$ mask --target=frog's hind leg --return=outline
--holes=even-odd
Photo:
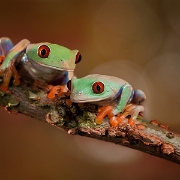
[[[9,83],[12,76],[14,77],[13,85],[19,85],[20,83],[18,74],[15,66],[15,62],[16,62],[18,57],[24,52],[27,46],[30,42],[26,39],[24,39],[21,41],[12,48],[7,55],[3,61],[1,66],[0,67],[0,76],[4,77],[3,78],[3,82],[0,88],[1,89],[5,91],[8,89]]]
[[[128,104],[123,111],[123,113],[118,115],[117,118],[117,122],[118,120],[119,124],[129,115],[131,116],[129,120],[128,118],[128,123],[131,127],[132,126],[135,124],[135,120],[136,120],[139,113],[144,111],[144,106],[140,105],[130,104]]]
[[[129,108],[132,110],[129,110],[131,115],[131,117],[128,121],[128,124],[132,126],[135,124],[135,120],[136,120],[138,115],[140,112],[144,112],[144,106],[140,105],[133,105]]]
[[[2,37],[1,39],[0,37],[0,55],[6,56],[8,53],[13,47],[14,46],[11,40],[10,39],[6,37]]]
[[[144,92],[138,89],[136,90],[134,90],[134,94],[132,99],[131,102],[131,103],[140,105],[146,98],[146,96]]]
[[[17,86],[20,84],[20,77],[15,67],[16,66],[13,66],[12,71],[12,75],[14,79],[13,82],[14,85]]]
[[[8,53],[13,47],[14,46],[12,42],[9,38],[5,37],[1,37],[3,38],[0,38],[0,66],[1,66],[5,58]],[[2,74],[4,73],[0,72],[0,76],[2,76]]]
[[[0,74],[3,78],[3,82],[0,87],[1,90],[6,91],[7,91],[9,84],[11,78],[13,73],[11,68],[8,68],[4,71],[0,71]]]

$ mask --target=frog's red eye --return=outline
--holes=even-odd
[[[101,82],[96,82],[92,85],[92,89],[94,93],[98,94],[103,92],[104,90],[104,84]]]
[[[79,63],[81,61],[82,57],[79,51],[76,56],[75,64]]]
[[[50,48],[46,45],[41,45],[38,49],[38,56],[42,58],[47,58],[49,56],[50,52]]]

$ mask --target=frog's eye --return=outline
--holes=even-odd
[[[98,94],[103,92],[104,90],[104,84],[101,82],[96,82],[92,85],[92,89],[94,93]]]
[[[70,79],[67,83],[67,87],[71,92],[71,81]]]
[[[81,61],[82,57],[79,51],[76,55],[76,57],[75,64],[79,63]]]
[[[42,58],[47,58],[49,56],[50,52],[50,48],[46,45],[41,45],[38,49],[38,56]]]

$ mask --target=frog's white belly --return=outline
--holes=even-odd
[[[35,80],[38,79],[42,79],[46,81],[46,82],[50,82],[56,78],[58,76],[62,76],[60,75],[64,76],[64,71],[59,70],[48,67],[43,66],[31,60],[27,59],[27,57],[25,53],[21,59],[21,63],[26,72],[30,74],[29,75]]]

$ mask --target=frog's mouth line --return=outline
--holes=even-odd
[[[112,102],[112,99],[111,98],[107,99],[100,99],[102,98],[95,99],[91,99],[87,100],[89,99],[83,100],[77,100],[73,98],[70,99],[75,103],[94,103],[99,104]]]
[[[73,69],[66,69],[60,68],[53,66],[43,64],[39,62],[34,62],[36,63],[40,65],[40,66],[49,67],[53,69],[55,69],[61,71],[66,71],[73,72],[75,70]]]

